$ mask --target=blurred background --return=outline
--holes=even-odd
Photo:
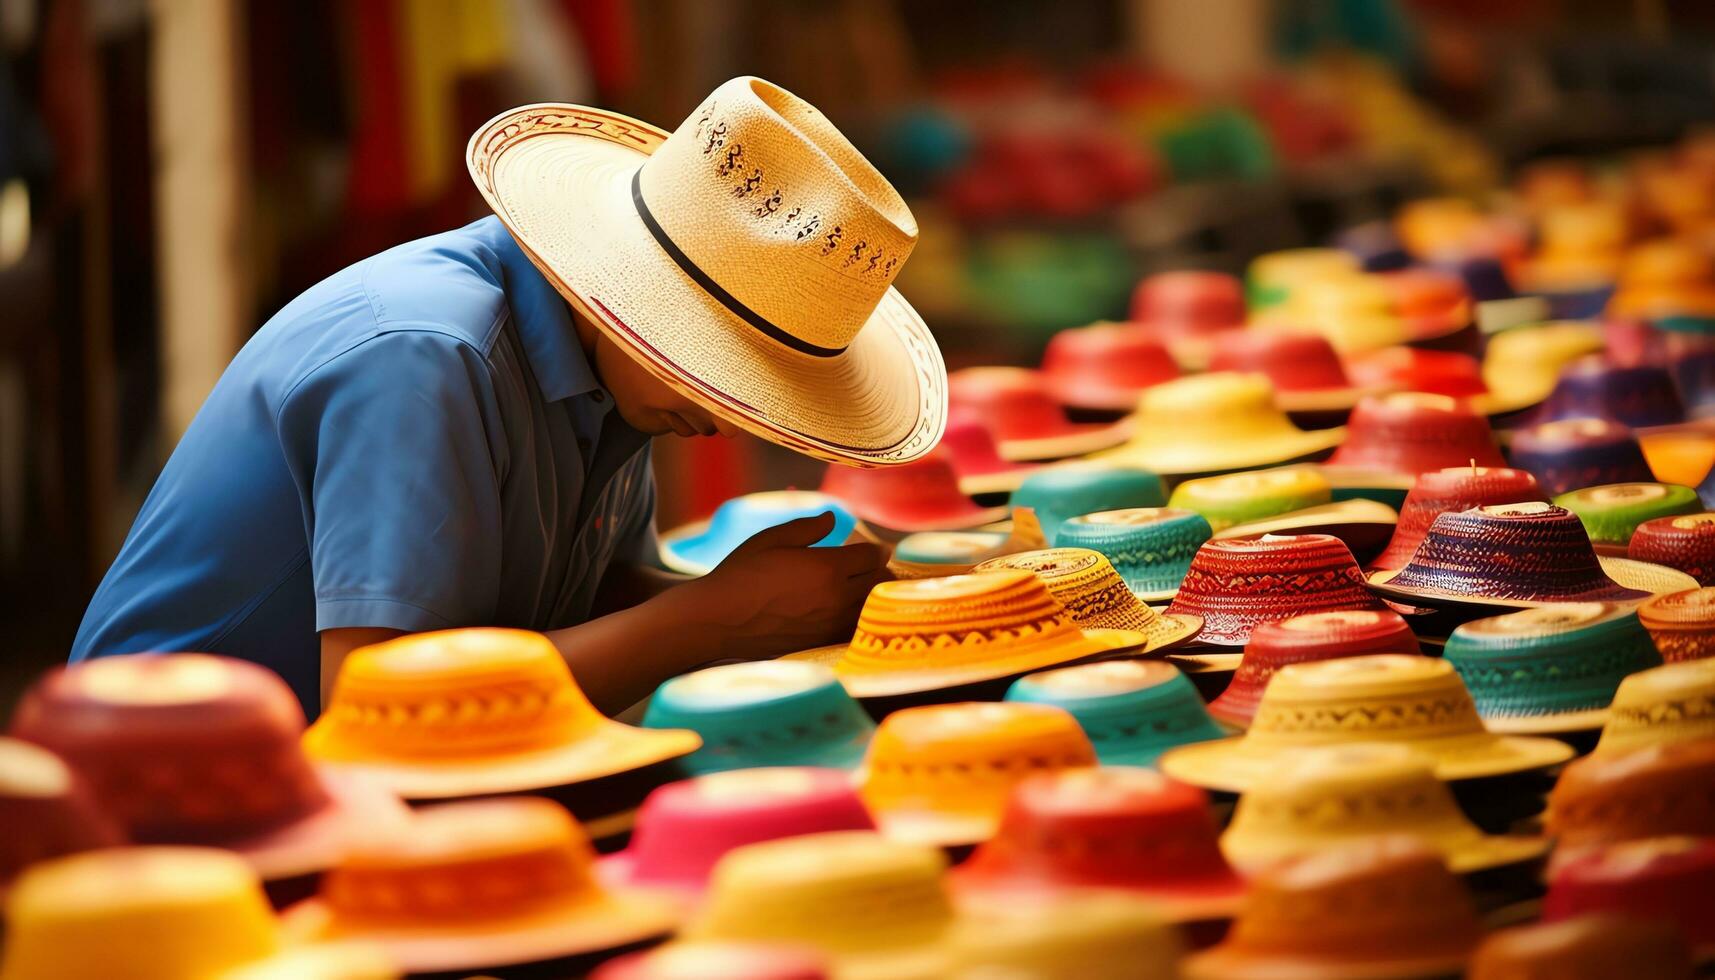
[[[372,252],[485,214],[462,164],[465,137],[493,113],[526,101],[599,103],[672,129],[712,87],[735,74],[762,74],[820,106],[908,195],[923,236],[899,283],[937,333],[949,364],[1032,363],[1056,329],[1123,317],[1138,277],[1172,267],[1241,271],[1255,254],[1328,239],[1427,195],[1484,199],[1531,162],[1572,155],[1623,166],[1695,133],[1715,115],[1715,5],[1702,0],[449,0],[0,0],[0,594],[6,628],[0,703],[9,703],[23,678],[64,656],[84,606],[173,445],[232,355],[277,308],[317,280]],[[748,440],[663,440],[657,447],[663,529],[704,514],[736,492],[819,482],[819,466]]]

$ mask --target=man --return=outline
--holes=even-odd
[[[832,528],[828,514],[758,534],[707,577],[678,585],[651,567],[655,559],[649,436],[754,433],[829,461],[884,466],[918,459],[938,442],[946,413],[946,374],[933,338],[890,283],[915,243],[916,225],[899,194],[814,107],[757,78],[721,85],[674,134],[585,106],[533,105],[498,116],[471,139],[466,162],[496,216],[371,257],[313,287],[274,316],[237,355],[176,448],[86,614],[71,659],[144,650],[204,650],[251,659],[281,673],[313,715],[350,650],[404,632],[488,624],[545,630],[597,705],[610,712],[641,699],[662,679],[715,659],[762,658],[845,638],[885,559],[873,545],[809,549]]]

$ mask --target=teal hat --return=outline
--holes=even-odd
[[[1006,701],[1048,704],[1062,708],[1076,719],[1092,742],[1102,765],[1152,766],[1163,752],[1181,745],[1224,738],[1231,734],[1212,719],[1195,687],[1176,667],[1161,661],[1119,660],[1093,663],[1036,673],[1015,681],[1004,697]]]
[[[660,549],[663,562],[673,571],[696,575],[706,574],[746,540],[763,530],[798,519],[833,512],[835,519],[834,528],[815,546],[837,546],[843,544],[859,526],[858,518],[847,506],[836,498],[818,492],[786,490],[755,493],[733,498],[720,505],[711,519],[676,529],[663,537]]]
[[[1212,537],[1212,527],[1203,516],[1188,510],[1158,507],[1143,507],[1090,513],[1067,520],[1061,527],[1059,545],[1092,549],[1106,555],[1133,592],[1146,601],[1166,601],[1176,593],[1201,545]]]
[[[1165,488],[1159,476],[1143,469],[1092,462],[1067,464],[1045,468],[1027,477],[1012,495],[1010,503],[1013,507],[1029,507],[1034,510],[1050,546],[1059,546],[1058,535],[1063,522],[1070,518],[1090,513],[1128,508],[1159,507],[1166,503]]]
[[[689,729],[702,736],[703,748],[678,762],[692,776],[743,768],[801,766],[852,769],[861,761],[875,727],[867,713],[847,693],[828,667],[805,662],[763,661],[715,666],[671,679],[659,686],[645,711],[644,728]]]
[[[1464,681],[1487,728],[1502,733],[1573,732],[1600,728],[1607,719],[1609,705],[1621,681],[1628,675],[1661,664],[1661,656],[1634,611],[1608,602],[1549,604],[1506,615],[1471,621],[1453,630],[1443,653]]]

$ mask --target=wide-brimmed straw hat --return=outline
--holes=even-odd
[[[1299,430],[1274,402],[1273,387],[1263,375],[1219,372],[1177,379],[1146,390],[1141,398],[1130,441],[1101,458],[1131,462],[1157,473],[1181,475],[1223,472],[1273,464],[1318,455],[1340,444],[1346,429]]]
[[[236,980],[262,977],[331,980],[395,980],[401,968],[384,950],[368,944],[299,942],[283,934],[253,869],[233,853],[211,848],[170,846],[108,848],[44,861],[23,873],[7,902],[7,942],[0,956],[0,979],[39,980],[46,978],[119,978],[126,980]]]
[[[1140,632],[1149,640],[1140,653],[1151,653],[1174,647],[1191,639],[1201,629],[1202,620],[1194,615],[1159,613],[1133,594],[1106,557],[1097,551],[1081,548],[1054,548],[1013,554],[991,559],[975,567],[977,573],[1019,568],[1033,573],[1047,586],[1050,593],[1066,607],[1074,622],[1084,629],[1113,629]]]
[[[1451,665],[1437,658],[1399,654],[1378,654],[1285,666],[1269,682],[1250,728],[1241,737],[1180,747],[1162,756],[1161,769],[1175,778],[1214,789],[1242,792],[1269,778],[1279,764],[1305,748],[1370,741],[1400,742],[1433,758],[1437,776],[1445,780],[1471,779],[1544,768],[1566,761],[1574,753],[1570,745],[1548,738],[1496,735],[1485,728],[1468,691]]]
[[[1249,726],[1270,680],[1281,668],[1292,664],[1379,653],[1421,654],[1421,645],[1399,613],[1385,609],[1354,609],[1305,614],[1256,625],[1227,687],[1209,705],[1209,713],[1224,723],[1241,729]],[[1224,664],[1231,661],[1215,661],[1219,655],[1205,655],[1204,659]]]
[[[309,941],[360,941],[380,946],[405,969],[414,973],[462,972],[551,961],[622,947],[668,934],[681,918],[678,904],[667,896],[605,886],[596,875],[594,852],[584,831],[564,808],[544,798],[511,797],[440,804],[416,811],[410,831],[356,851],[326,876],[317,896],[287,909],[283,924],[290,935]]]
[[[1188,957],[1181,965],[1182,975],[1191,980],[1424,980],[1457,975],[1483,934],[1471,896],[1434,848],[1411,837],[1382,836],[1359,839],[1285,861],[1255,877],[1251,892],[1226,938],[1213,948]]]
[[[1178,590],[1198,550],[1212,534],[1208,521],[1193,511],[1152,507],[1102,511],[1069,519],[1062,526],[1060,539],[1064,546],[1088,548],[1106,556],[1133,592],[1146,602],[1168,602]]]
[[[118,823],[126,839],[137,843],[215,846],[238,852],[265,881],[276,881],[322,872],[367,835],[397,831],[406,818],[405,808],[387,788],[316,765],[298,745],[304,722],[296,697],[277,675],[250,662],[204,654],[140,654],[96,659],[51,672],[24,696],[12,725],[13,735],[53,750],[89,783],[101,808]]]
[[[1557,602],[1640,602],[1651,595],[1693,587],[1695,581],[1680,571],[1619,558],[1597,556],[1577,515],[1551,504],[1527,502],[1486,506],[1437,516],[1409,562],[1400,569],[1372,572],[1369,587],[1390,600],[1435,608],[1460,605],[1522,608]]]
[[[1004,700],[1055,705],[1069,712],[1088,735],[1103,766],[1153,766],[1163,751],[1183,744],[1225,737],[1227,732],[1212,719],[1194,685],[1175,667],[1163,661],[1119,660],[1073,666],[1031,674],[1014,682]]]
[[[1639,605],[1639,620],[1650,633],[1665,661],[1671,663],[1715,657],[1715,587],[1706,586],[1657,596]]]
[[[1019,367],[984,366],[962,369],[949,377],[949,392],[954,409],[981,419],[992,431],[1003,458],[1018,461],[1050,460],[1079,456],[1123,443],[1129,431],[1129,422],[1077,422],[1070,419],[1043,374]]]
[[[303,736],[304,749],[320,763],[379,782],[410,800],[439,799],[546,789],[598,779],[688,755],[701,745],[694,731],[635,728],[603,717],[586,699],[557,648],[543,634],[507,629],[468,629],[415,634],[353,651],[342,666],[326,711]]]
[[[1513,328],[1491,337],[1485,348],[1481,374],[1489,394],[1471,399],[1474,408],[1489,415],[1499,415],[1517,411],[1541,403],[1552,391],[1562,368],[1583,355],[1601,351],[1606,342],[1599,326],[1580,321],[1554,321],[1546,323]]]
[[[1693,959],[1688,943],[1671,924],[1629,918],[1623,915],[1593,913],[1550,923],[1535,923],[1493,932],[1474,952],[1466,974],[1468,980],[1606,980],[1618,976],[1693,977]]]
[[[680,934],[687,941],[766,942],[813,948],[827,957],[837,980],[942,980],[953,966],[951,937],[959,918],[942,879],[947,860],[938,849],[890,841],[870,832],[846,831],[802,836],[748,845],[735,850],[716,864],[706,901]]]
[[[1283,764],[1274,778],[1260,782],[1239,799],[1231,824],[1220,840],[1223,852],[1242,871],[1252,873],[1288,858],[1311,853],[1335,843],[1362,837],[1397,834],[1418,837],[1441,853],[1454,873],[1466,873],[1535,859],[1546,853],[1551,843],[1544,837],[1486,835],[1462,813],[1450,790],[1436,776],[1432,759],[1406,746],[1381,743],[1362,743],[1306,750]]]
[[[716,864],[726,853],[744,845],[793,836],[851,830],[874,830],[874,822],[858,796],[849,774],[838,770],[796,767],[736,769],[669,784],[652,792],[641,807],[629,844],[624,850],[600,859],[600,875],[610,884],[667,891],[690,899],[701,895]]]
[[[880,466],[919,458],[938,442],[946,414],[946,378],[939,350],[923,321],[891,285],[915,245],[919,228],[901,196],[813,106],[765,80],[743,76],[720,85],[672,132],[606,110],[566,104],[527,105],[501,114],[472,134],[467,151],[467,166],[480,192],[550,283],[617,345],[682,394],[764,438],[831,461]]]
[[[117,821],[99,805],[85,780],[49,750],[16,738],[0,737],[0,824],[9,829],[0,843],[0,898],[18,874],[32,864],[52,858],[122,844],[125,838]]]
[[[733,498],[721,504],[711,518],[679,527],[663,535],[660,544],[661,560],[671,571],[695,575],[705,574],[752,536],[766,529],[798,519],[832,513],[835,518],[834,528],[816,545],[838,546],[854,536],[867,534],[854,514],[838,499],[822,493],[787,490],[755,493]]]
[[[1402,506],[1392,538],[1381,554],[1369,564],[1373,569],[1403,568],[1417,549],[1436,517],[1450,511],[1461,511],[1488,505],[1536,501],[1547,502],[1547,496],[1531,474],[1519,468],[1458,466],[1422,474],[1417,477]]]
[[[1246,893],[1246,884],[1220,854],[1216,821],[1204,792],[1141,767],[1109,766],[1033,776],[1015,788],[997,833],[950,875],[962,899],[972,903],[1009,903],[1034,894],[1115,891],[1150,900],[1168,918],[1181,922],[1229,919]]]
[[[851,642],[803,651],[786,658],[830,665],[848,691],[857,698],[878,698],[952,688],[1006,677],[1123,650],[1141,650],[1150,643],[1146,634],[1127,630],[1081,628],[1040,579],[1028,571],[1016,569],[983,573],[880,583],[869,592]]]
[[[1670,663],[1634,674],[1622,681],[1611,704],[1608,721],[1594,751],[1598,753],[1621,752],[1642,747],[1715,737],[1715,658]]]
[[[1700,512],[1649,519],[1637,525],[1627,546],[1627,557],[1680,570],[1690,575],[1704,586],[1715,584],[1715,512]]]
[[[1702,507],[1695,490],[1689,487],[1651,482],[1627,482],[1588,487],[1559,494],[1552,499],[1555,504],[1577,514],[1599,553],[1626,555],[1632,535],[1641,523],[1657,518],[1697,513]]]
[[[1455,629],[1444,647],[1444,657],[1460,673],[1487,727],[1498,732],[1545,733],[1586,731],[1601,728],[1608,716],[1608,707],[1620,682],[1629,675],[1661,664],[1660,656],[1634,611],[1607,602],[1552,604],[1468,622]]]
[[[1533,474],[1549,494],[1557,494],[1597,485],[1654,480],[1654,476],[1635,434],[1621,423],[1598,419],[1565,419],[1518,430],[1513,434],[1509,451],[1514,466]]]
[[[695,775],[755,767],[810,766],[852,769],[860,762],[874,729],[874,723],[826,666],[781,660],[718,665],[670,679],[659,686],[644,713],[645,728],[690,730],[702,737],[702,748],[675,763],[682,771]]]

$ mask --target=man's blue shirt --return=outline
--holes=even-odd
[[[288,681],[312,717],[318,709],[320,629],[380,626],[409,632],[478,624],[553,629],[584,621],[610,561],[655,562],[654,495],[647,438],[623,422],[581,348],[567,307],[494,217],[373,256],[310,288],[265,324],[232,361],[168,461],[85,615],[71,659],[140,651],[206,651],[240,657],[273,669]]]

